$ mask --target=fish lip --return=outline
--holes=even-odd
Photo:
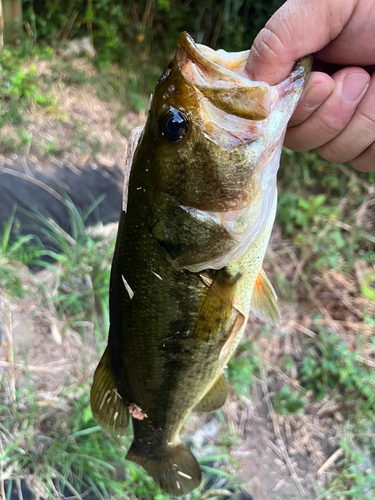
[[[275,86],[277,88],[282,88],[287,82],[292,83],[297,82],[301,80],[305,84],[311,72],[312,67],[313,59],[312,55],[308,55],[298,60],[296,63],[295,63],[291,73],[284,81]]]
[[[272,94],[271,101],[271,114],[275,109],[283,106],[283,102],[288,100],[288,96],[294,93],[297,97],[294,107],[297,105],[298,99],[302,93],[311,72],[312,64],[313,59],[311,55],[307,55],[296,62],[291,73],[285,80],[278,84],[271,87]]]
[[[230,53],[222,50],[216,51],[204,46],[195,43],[193,39],[184,31],[180,36],[177,43],[176,61],[180,72],[189,84],[193,85],[197,93],[201,94],[219,109],[229,114],[242,118],[254,120],[263,120],[269,116],[271,103],[271,88],[266,82],[254,82],[241,75],[241,71],[245,66],[248,57],[249,51],[237,53]]]
[[[250,51],[250,50],[239,52],[228,52],[221,50],[216,51],[202,44],[197,44],[187,32],[182,32],[177,42],[177,49],[184,49],[195,62],[203,66],[208,66],[216,69],[221,72],[231,76],[235,74],[243,81],[248,83],[252,81],[227,67],[237,68],[241,63],[246,64]],[[233,63],[229,64],[230,60]]]
[[[293,68],[292,73],[297,73],[301,75],[301,77],[307,77],[307,75],[311,72],[313,60],[313,56],[311,55],[307,55],[296,62]]]
[[[214,60],[223,62],[233,59],[232,67],[238,67],[241,63],[245,65],[251,50],[239,52],[227,52],[223,50],[216,51],[202,44],[197,44],[187,32],[182,32],[179,37],[177,43],[177,49],[182,48],[188,53],[193,60],[203,66],[210,66],[232,77],[234,73],[242,81],[248,84],[259,84],[270,88],[271,86],[264,82],[254,81],[228,68],[228,64],[220,64]],[[308,55],[296,61],[290,75],[286,80],[293,79],[294,81],[298,79],[307,77],[311,70],[313,59],[312,55]],[[282,86],[282,81],[274,87]],[[178,52],[177,53],[177,60],[179,61]]]

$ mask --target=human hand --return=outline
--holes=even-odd
[[[301,151],[317,148],[322,157],[333,162],[349,162],[359,171],[375,171],[375,72],[371,76],[362,66],[375,65],[375,0],[288,0],[285,4],[276,12],[256,38],[250,53],[246,68],[251,80],[265,81],[271,85],[275,85],[287,77],[296,61],[309,53],[314,53],[314,62],[313,71],[298,105],[290,121],[284,144],[292,150]]]

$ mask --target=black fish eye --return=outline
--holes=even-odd
[[[168,112],[162,120],[160,129],[163,136],[167,139],[172,142],[177,142],[181,140],[186,134],[188,130],[188,120],[185,114],[175,108],[171,107]]]

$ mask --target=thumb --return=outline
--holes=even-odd
[[[271,85],[277,84],[284,80],[290,73],[295,62],[304,56],[316,52],[324,47],[338,36],[349,20],[358,0],[299,0],[287,0],[285,4],[275,13],[256,37],[252,46],[246,66],[246,70],[251,80],[264,81]]]

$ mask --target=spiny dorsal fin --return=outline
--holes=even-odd
[[[129,418],[129,412],[128,407],[123,401],[116,388],[114,377],[111,371],[109,353],[107,347],[100,361],[95,373],[90,395],[90,400],[93,417],[101,427],[111,433],[114,431],[116,435],[124,435],[127,429]]]
[[[234,277],[230,277],[227,273],[225,269],[221,269],[217,274],[211,284],[201,304],[197,317],[197,322],[195,330],[195,334],[199,340],[207,341],[215,335],[226,322],[232,312],[235,299],[235,292],[236,284],[241,275]]]
[[[261,269],[255,282],[252,296],[251,311],[259,318],[273,325],[278,326],[281,322],[281,314],[277,302],[277,296],[270,282],[263,269]]]
[[[220,408],[224,404],[227,397],[228,389],[226,379],[223,373],[221,373],[212,386],[199,402],[194,408],[194,411],[199,411],[208,412],[216,410]]]

